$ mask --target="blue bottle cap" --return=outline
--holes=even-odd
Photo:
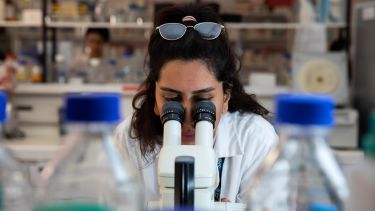
[[[311,211],[336,211],[338,210],[336,206],[332,204],[325,204],[315,203],[310,205],[308,210]]]
[[[27,61],[25,60],[20,60],[19,59],[18,64],[23,66],[27,65]]]
[[[334,122],[334,104],[332,98],[328,96],[324,95],[297,94],[281,94],[276,97],[276,118],[275,120],[277,124],[295,124],[307,126],[332,126]]]
[[[120,103],[121,99],[120,94],[114,93],[69,93],[65,97],[66,121],[71,122],[96,122],[115,123],[119,121],[121,117],[121,112]]]
[[[132,52],[134,51],[127,50],[123,52],[123,56],[124,58],[128,58],[132,57],[134,53]]]
[[[117,63],[117,61],[113,59],[111,59],[106,62],[110,65],[111,65],[115,66]]]
[[[6,121],[6,115],[7,117],[6,113],[7,101],[7,96],[4,92],[0,92],[0,122],[2,123]]]
[[[77,76],[80,77],[84,78],[85,77],[87,76],[87,72],[84,70],[80,70],[82,71],[77,72]]]

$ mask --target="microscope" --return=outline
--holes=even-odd
[[[184,110],[181,104],[174,101],[170,101],[164,105],[161,119],[164,127],[163,140],[163,145],[160,152],[158,164],[158,179],[160,190],[161,200],[147,203],[149,210],[154,209],[158,210],[181,208],[185,208],[208,211],[210,210],[221,211],[245,211],[246,205],[240,203],[218,202],[214,202],[214,192],[219,183],[219,179],[217,165],[217,158],[213,148],[213,132],[216,116],[216,109],[214,104],[209,101],[203,101],[197,102],[193,110],[193,118],[195,126],[195,145],[181,145],[181,127],[184,117]]]

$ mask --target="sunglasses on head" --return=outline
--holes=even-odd
[[[179,23],[166,23],[159,26],[154,29],[159,31],[160,35],[166,40],[177,40],[183,37],[187,30],[187,28],[192,28],[198,32],[202,37],[203,39],[210,40],[216,39],[221,33],[222,29],[224,29],[224,26],[220,24],[212,22],[202,22],[192,26],[187,26],[183,24]]]

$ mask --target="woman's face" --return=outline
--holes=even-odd
[[[195,144],[195,134],[194,123],[192,119],[192,110],[196,102],[203,100],[209,100],[214,103],[216,110],[216,116],[215,129],[218,124],[222,113],[226,112],[228,108],[229,94],[224,93],[223,88],[223,84],[217,80],[212,72],[208,68],[205,62],[201,60],[193,60],[189,61],[181,60],[173,60],[166,63],[162,68],[160,74],[159,81],[157,81],[155,94],[156,98],[155,113],[159,116],[162,112],[162,108],[165,103],[169,101],[177,101],[181,103],[185,110],[185,116],[182,128],[182,144]]]
[[[100,34],[96,33],[90,33],[86,36],[85,45],[85,50],[88,54],[90,58],[98,58],[102,56],[103,47],[104,45],[104,41]]]

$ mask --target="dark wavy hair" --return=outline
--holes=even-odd
[[[97,34],[101,37],[104,42],[109,42],[110,40],[110,33],[108,29],[106,28],[88,28],[85,34],[85,38],[86,37],[90,34]]]
[[[227,34],[224,29],[222,33],[217,39],[211,40],[204,40],[195,29],[188,28],[187,32],[181,39],[173,41],[169,41],[162,38],[157,30],[152,32],[148,46],[148,54],[149,60],[147,77],[142,85],[143,88],[136,94],[133,100],[132,105],[135,111],[132,117],[130,136],[140,141],[140,149],[143,157],[147,158],[148,153],[155,152],[156,146],[162,144],[162,139],[163,127],[159,117],[154,113],[155,101],[155,89],[156,83],[159,79],[161,68],[168,62],[174,60],[182,60],[187,61],[200,60],[206,63],[209,68],[214,74],[217,80],[223,83],[223,92],[230,92],[229,112],[249,112],[261,115],[266,116],[269,112],[255,100],[255,96],[246,94],[239,79],[239,63],[234,54],[230,46]],[[185,4],[166,8],[158,13],[155,18],[154,23],[155,27],[165,23],[181,23],[184,16],[192,16],[196,18],[197,22],[214,22],[223,24],[218,14],[211,9],[208,5],[198,4]]]

